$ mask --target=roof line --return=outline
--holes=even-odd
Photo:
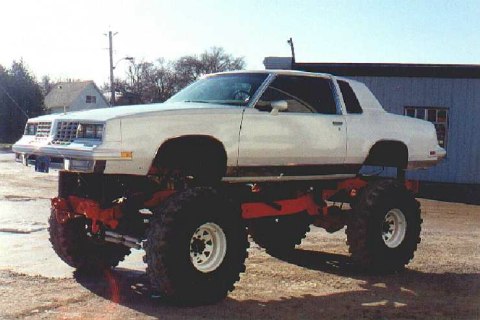
[[[392,77],[418,77],[441,78],[469,78],[480,79],[480,65],[466,64],[467,65],[457,64],[417,64],[395,63],[304,63],[298,62],[293,64],[292,69],[306,71],[315,72],[328,73],[340,76],[369,76]]]

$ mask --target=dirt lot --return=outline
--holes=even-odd
[[[166,305],[150,291],[142,267],[134,269],[123,266],[96,278],[80,277],[64,266],[49,248],[45,229],[21,236],[0,232],[0,255],[13,255],[16,248],[32,247],[26,254],[0,261],[0,319],[183,319],[187,318],[278,319],[318,318],[339,319],[365,318],[370,319],[480,319],[480,206],[421,200],[424,222],[421,243],[413,261],[404,273],[382,276],[375,276],[358,273],[350,264],[343,231],[331,235],[314,227],[290,261],[284,261],[271,257],[253,243],[250,248],[246,272],[227,299],[215,305],[191,308],[179,308]],[[0,221],[10,214],[9,207],[14,202],[15,208],[45,209],[48,205],[48,197],[55,193],[55,176],[51,174],[45,176],[33,175],[28,179],[30,168],[19,169],[3,157],[0,161]],[[41,193],[28,187],[27,179],[44,189]],[[47,271],[64,267],[62,276]],[[21,260],[32,261],[27,269]]]

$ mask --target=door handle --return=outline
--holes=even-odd
[[[334,121],[331,123],[335,126],[339,126],[343,125],[343,121]]]

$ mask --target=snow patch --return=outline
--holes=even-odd
[[[34,222],[22,220],[21,221],[9,220],[0,221],[0,232],[6,233],[21,234],[29,234],[35,232],[41,231],[47,229],[47,224],[38,222]]]

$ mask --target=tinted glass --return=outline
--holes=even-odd
[[[233,105],[245,106],[268,76],[268,74],[260,73],[241,73],[237,74],[229,74],[212,76],[199,80],[188,86],[168,100],[167,102],[182,102],[211,103]]]
[[[271,110],[270,103],[277,100],[285,100],[288,104],[288,112],[312,113],[315,112],[327,114],[336,114],[337,112],[334,97],[332,92],[330,80],[322,78],[299,76],[284,76],[280,75],[271,83],[258,102],[256,107],[261,110]]]
[[[357,114],[362,113],[362,109],[358,100],[353,90],[349,84],[347,82],[343,81],[338,81],[339,86],[342,93],[342,94],[347,111],[349,113]]]

